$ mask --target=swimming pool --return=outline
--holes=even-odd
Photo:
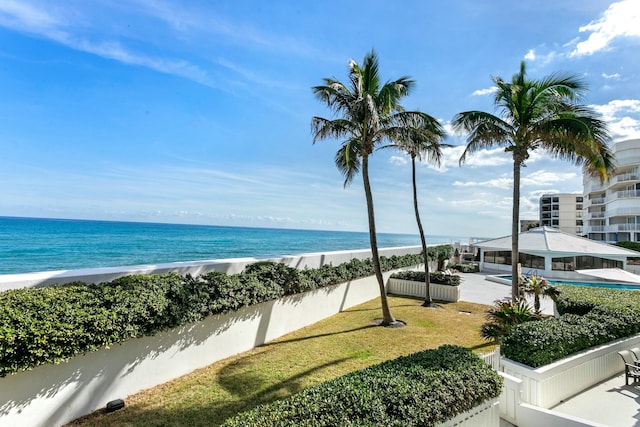
[[[546,279],[549,284],[564,284],[578,286],[592,287],[605,288],[627,290],[640,290],[640,284],[635,285],[628,283],[600,282],[583,282],[564,280],[556,280]],[[494,277],[502,280],[506,283],[510,284],[511,280],[511,275],[499,275]]]

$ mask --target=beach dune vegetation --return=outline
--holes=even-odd
[[[500,116],[480,111],[468,111],[457,114],[452,121],[453,130],[467,134],[467,145],[460,158],[460,164],[464,163],[468,155],[487,149],[501,147],[513,157],[512,248],[512,278],[520,277],[518,270],[519,239],[520,181],[521,171],[533,150],[543,150],[553,157],[569,161],[582,166],[587,174],[605,180],[614,168],[614,157],[607,143],[610,136],[606,123],[590,108],[579,103],[587,88],[583,79],[575,75],[552,74],[540,79],[528,79],[525,62],[521,61],[519,73],[514,74],[510,82],[494,76],[494,103],[500,110]],[[515,301],[519,297],[519,280],[512,280],[512,297]]]

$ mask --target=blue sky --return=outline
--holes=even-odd
[[[346,188],[333,160],[339,141],[322,141],[313,146],[310,125],[312,116],[332,117],[313,96],[310,88],[330,76],[346,81],[349,59],[361,62],[365,53],[375,47],[385,81],[409,74],[416,82],[416,89],[403,101],[406,109],[419,109],[441,120],[445,127],[457,112],[478,109],[496,113],[491,98],[492,75],[510,79],[525,58],[530,78],[538,78],[556,72],[579,74],[588,82],[590,91],[585,101],[604,116],[617,140],[640,137],[640,21],[638,0],[620,1],[539,0],[523,2],[497,0],[399,1],[203,1],[0,0],[0,215],[367,231],[367,218],[361,179]],[[421,210],[427,234],[492,237],[510,234],[511,159],[500,150],[479,153],[458,167],[464,136],[451,136],[442,166],[419,164],[418,179]],[[379,232],[417,233],[412,207],[410,161],[404,156],[389,150],[377,152],[372,159],[371,176]],[[537,218],[538,197],[545,192],[581,192],[581,171],[569,163],[546,159],[543,153],[533,154],[522,174],[522,218]]]

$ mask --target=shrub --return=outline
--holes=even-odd
[[[460,285],[461,279],[459,275],[446,274],[442,272],[433,272],[429,274],[430,282],[431,283],[441,284],[445,285],[456,286]],[[421,282],[425,282],[425,271],[402,271],[400,272],[394,273],[390,276],[391,278]]]
[[[317,270],[299,270],[280,264],[259,262],[248,267],[246,273],[231,275],[215,271],[195,278],[189,275],[183,277],[175,273],[156,275],[133,275],[91,286],[78,282],[42,288],[30,288],[0,292],[0,377],[48,363],[58,363],[74,356],[133,338],[153,334],[159,331],[200,320],[212,314],[223,313],[318,287],[327,286],[373,274],[371,260],[354,260],[338,266],[326,265]],[[393,257],[385,261],[387,266],[405,267],[416,264],[414,255]]]
[[[477,264],[449,264],[448,267],[456,270],[463,273],[474,273],[479,272],[479,265]]]
[[[640,329],[640,292],[632,291],[561,285],[556,305],[561,318],[553,318],[540,322],[530,322],[515,326],[511,334],[505,337],[501,344],[501,350],[506,357],[533,367],[538,367],[555,361],[587,348],[639,333]]]
[[[481,326],[481,335],[484,339],[499,341],[504,337],[511,334],[514,327],[519,324],[536,320],[540,320],[540,316],[533,312],[530,306],[523,299],[515,302],[511,301],[497,301],[493,308],[489,309],[486,316],[487,322]]]
[[[502,386],[502,379],[498,374],[469,350],[445,344],[436,350],[427,350],[369,367],[307,389],[287,399],[259,406],[250,411],[239,414],[225,422],[224,427],[257,426],[288,426],[293,425],[324,426],[430,426],[441,423],[490,399],[499,396]]]

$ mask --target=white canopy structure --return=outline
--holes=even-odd
[[[613,268],[624,270],[627,264],[627,257],[640,257],[640,253],[620,247],[572,235],[551,227],[539,227],[519,234],[519,242],[520,260],[524,274],[533,274],[556,278],[573,279],[580,278],[576,270],[609,270]],[[481,269],[511,272],[511,235],[499,238],[475,243],[474,246],[481,249]]]
[[[576,272],[585,275],[595,277],[609,281],[621,282],[628,283],[640,283],[640,275],[635,274],[627,271],[616,268],[608,268],[606,269],[576,270]]]

